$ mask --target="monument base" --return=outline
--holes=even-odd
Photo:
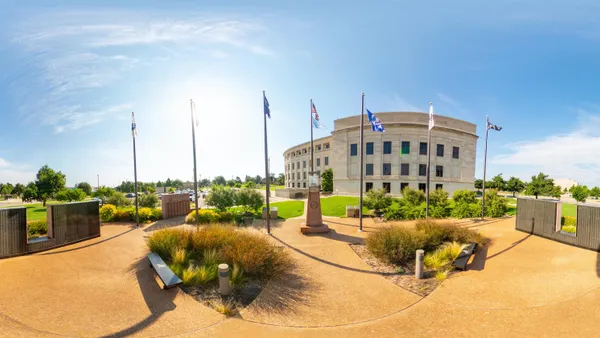
[[[307,223],[302,223],[300,229],[302,234],[315,233],[326,233],[330,231],[328,225],[324,223],[320,225],[316,226],[309,226],[305,224]]]

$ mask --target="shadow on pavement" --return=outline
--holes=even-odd
[[[296,265],[287,272],[281,276],[270,281],[268,285],[254,301],[251,306],[255,311],[270,314],[278,313],[283,314],[296,313],[300,305],[307,305],[309,295],[313,294],[319,291],[320,287],[315,283],[311,282],[309,276],[306,272],[302,272]]]
[[[354,224],[338,222],[333,221],[329,219],[324,219],[325,221],[325,223],[346,226],[350,227],[359,228],[359,226],[358,224]],[[375,229],[373,230],[380,229],[377,227],[373,227],[365,226],[363,223],[363,229]],[[363,217],[363,221],[366,218],[368,217]]]
[[[130,229],[118,234],[101,240],[96,242],[81,246],[69,249],[40,253],[37,255],[52,255],[57,254],[79,250],[94,246],[108,241],[117,238],[137,229],[135,225],[126,225]]]
[[[311,237],[322,237],[351,244],[363,244],[364,242],[364,238],[347,235],[342,233],[338,233],[335,229],[330,229],[329,233],[325,233],[319,234],[320,233],[311,234],[307,234],[304,236]]]
[[[600,279],[600,253],[597,254],[596,271],[597,275]]]
[[[307,257],[325,264],[342,269],[361,273],[374,274],[380,275],[380,273],[372,270],[364,270],[350,267],[339,264],[332,262],[326,260],[310,254],[292,246],[273,235],[272,237],[277,241],[294,251]]]
[[[486,261],[487,259],[488,248],[490,244],[490,242],[481,248],[478,248],[471,263],[467,265],[467,270],[473,270],[480,271],[484,270]]]
[[[512,249],[520,244],[532,236],[532,234],[528,234],[527,236],[517,241],[512,243],[511,246],[508,247],[486,258],[488,259],[488,260],[500,255]]]
[[[153,270],[146,258],[147,257],[143,257],[130,266],[129,273],[135,274],[137,280],[146,305],[151,313],[150,315],[141,321],[127,328],[120,331],[103,337],[122,337],[132,335],[146,328],[156,321],[166,312],[175,310],[176,306],[173,301],[178,292],[178,288],[163,290],[155,279]]]
[[[186,216],[178,216],[180,217],[176,217],[164,220],[160,220],[148,227],[143,230],[145,232],[149,232],[177,226],[184,224],[185,224],[185,220]]]

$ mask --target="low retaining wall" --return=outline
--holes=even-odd
[[[163,219],[166,219],[189,214],[191,210],[190,207],[190,198],[189,194],[169,194],[162,196],[162,213]]]
[[[25,207],[0,209],[0,258],[11,257],[54,248],[92,238],[100,236],[99,205],[97,201],[52,205],[47,205],[47,212],[48,234],[47,239],[37,239],[28,242],[26,212]]]
[[[519,198],[517,202],[516,229],[525,232],[542,237],[583,248],[600,252],[600,208],[586,205],[577,205],[577,222],[575,234],[568,234],[561,231],[562,204],[560,201],[546,200],[538,200],[526,198]]]
[[[283,189],[275,190],[275,196],[284,198],[293,199],[303,199],[307,197],[308,189],[306,188],[287,188]]]

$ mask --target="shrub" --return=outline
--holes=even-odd
[[[415,206],[419,205],[424,202],[425,202],[426,198],[424,192],[420,190],[416,190],[409,187],[406,187],[402,192],[403,200],[407,202],[409,204],[413,206]]]
[[[191,265],[186,269],[181,272],[181,277],[183,284],[187,286],[195,284],[198,270],[195,266]]]
[[[497,194],[497,190],[492,189],[486,191],[485,196],[485,215],[489,217],[501,217],[505,215],[507,210],[507,199]]]
[[[447,242],[439,248],[436,250],[441,252],[441,255],[451,262],[455,261],[461,253],[463,249],[468,245],[456,242]]]
[[[138,211],[139,221],[142,223],[144,223],[152,221],[153,216],[153,212],[151,208],[143,207],[141,208],[139,208]],[[133,218],[135,218],[135,211],[134,214]]]
[[[450,213],[452,217],[460,219],[465,218],[472,218],[481,216],[481,205],[476,203],[470,204],[463,202],[457,202]]]
[[[43,235],[47,234],[48,229],[47,222],[46,220],[35,220],[37,221],[32,221],[27,223],[28,235],[31,237]]]
[[[331,168],[330,168],[326,170],[321,174],[322,181],[321,179],[321,186],[323,191],[326,192],[332,192],[333,190],[333,172]]]
[[[414,205],[408,202],[404,199],[400,199],[398,202],[398,206],[393,205],[385,209],[384,216],[387,220],[405,220],[420,219],[425,217],[426,209],[425,202],[418,205]]]
[[[247,182],[242,185],[242,187],[252,189],[256,189],[257,186],[255,182],[251,181],[249,181]]]
[[[449,216],[450,212],[448,197],[448,192],[441,189],[436,189],[430,193],[430,206],[429,215],[434,218],[445,218]]]
[[[155,208],[153,209],[152,210],[152,221],[157,221],[162,219],[162,209],[160,208]]]
[[[562,216],[561,219],[561,225],[566,226],[574,226],[574,228],[577,224],[577,218],[572,216]]]
[[[415,257],[415,251],[424,247],[425,243],[425,237],[424,233],[411,229],[393,226],[382,229],[372,234],[367,238],[366,243],[368,250],[375,256],[390,263],[399,264],[405,263]]]
[[[205,224],[216,223],[220,222],[220,216],[218,212],[212,209],[202,209],[198,211],[198,218],[200,224]],[[189,224],[196,224],[196,210],[192,210],[186,217],[185,223]]]
[[[214,186],[211,191],[208,195],[205,200],[206,204],[210,206],[213,206],[219,210],[224,211],[229,208],[233,206],[235,202],[235,193],[231,188],[227,187],[218,186]]]
[[[117,221],[122,222],[126,222],[135,221],[135,208],[133,207],[127,207],[125,208],[117,208],[117,210],[114,215],[114,220]]]
[[[221,256],[217,250],[215,249],[205,249],[203,253],[203,264],[207,266],[218,266],[219,263],[220,265],[221,260]]]
[[[453,200],[454,200],[456,204],[463,203],[468,204],[472,204],[476,203],[476,195],[475,191],[466,190],[462,189],[464,190],[456,190],[453,195]]]
[[[138,201],[140,207],[154,208],[158,205],[159,201],[157,196],[153,194],[144,194],[139,196]]]
[[[424,232],[426,237],[425,244],[425,250],[430,251],[434,250],[444,242],[472,243],[476,243],[482,247],[486,242],[486,238],[477,232],[460,226],[458,225],[446,222],[429,222],[422,220],[424,221],[417,221],[415,226],[417,230]]]
[[[202,285],[205,285],[212,281],[216,279],[218,275],[218,270],[217,266],[208,266],[204,265],[197,269],[196,277],[195,278],[195,282]]]
[[[233,213],[231,212],[221,212],[219,215],[219,222],[222,223],[230,223],[234,221],[235,217]]]
[[[119,192],[114,192],[111,196],[106,199],[105,203],[114,205],[118,207],[123,207],[131,205],[131,201],[130,200],[126,198],[124,194]]]
[[[188,254],[185,248],[179,247],[174,247],[171,251],[170,253],[173,265],[174,264],[185,266],[188,262]]]
[[[213,308],[218,312],[224,315],[229,316],[230,316],[236,313],[236,307],[234,301],[230,300],[225,301],[221,300],[217,301],[213,301],[210,303]]]
[[[150,250],[158,254],[162,259],[171,259],[171,251],[178,249],[190,249],[191,245],[190,241],[191,235],[190,231],[182,229],[163,229],[153,233],[148,240],[147,244]]]
[[[425,255],[424,260],[424,265],[429,268],[436,270],[438,270],[443,267],[447,265],[449,262],[442,252],[438,250],[433,251],[435,252],[428,253]]]
[[[562,227],[562,231],[575,234],[576,232],[576,226],[574,225],[565,225],[563,226]]]
[[[115,214],[117,210],[116,206],[109,204],[108,204],[101,206],[99,212],[100,216],[100,219],[104,222],[113,222],[115,218]]]
[[[393,201],[391,197],[387,195],[386,190],[382,188],[377,190],[373,189],[368,191],[366,194],[366,198],[364,204],[368,208],[376,212],[380,212],[391,205]]]
[[[235,204],[242,207],[245,214],[249,214],[252,211],[256,212],[262,206],[264,202],[264,198],[261,193],[253,189],[245,188],[235,192],[234,197],[235,195]]]
[[[440,282],[442,282],[447,279],[447,278],[451,271],[449,268],[445,268],[447,269],[438,270],[435,275],[436,280]]]
[[[77,189],[62,190],[57,193],[55,198],[59,201],[65,201],[69,202],[76,201],[80,201],[84,200],[87,196],[87,195],[82,189],[76,188]]]
[[[398,206],[393,205],[385,209],[384,214],[384,218],[387,220],[403,220],[404,218],[404,214],[402,209]]]
[[[230,280],[230,284],[234,287],[238,287],[244,284],[245,280],[243,270],[240,265],[234,263],[233,267],[231,271]]]

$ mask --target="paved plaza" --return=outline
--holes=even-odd
[[[301,219],[291,219],[274,227],[273,240],[290,250],[298,265],[283,278],[271,281],[255,302],[233,317],[228,318],[201,304],[179,289],[161,290],[145,257],[147,250],[144,240],[155,227],[136,229],[126,225],[102,226],[102,237],[38,254],[0,260],[0,336],[77,337],[137,335],[143,337],[171,336],[326,337],[469,336],[596,336],[600,326],[597,319],[600,308],[600,265],[597,253],[569,246],[516,231],[514,218],[477,223],[464,223],[492,239],[492,244],[477,254],[466,272],[455,274],[424,299],[392,283],[376,273],[354,253],[348,244],[360,242],[381,224],[366,220],[364,233],[357,232],[357,219],[325,218],[333,232],[326,235],[302,236],[299,230]]]

